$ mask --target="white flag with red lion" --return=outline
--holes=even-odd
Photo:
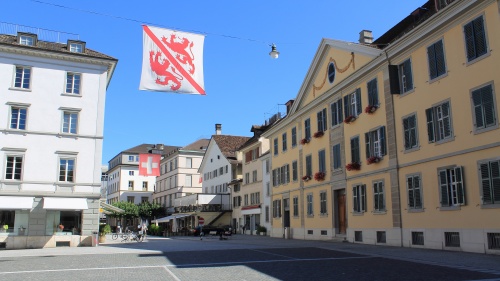
[[[205,95],[203,69],[203,52],[204,36],[202,35],[183,32],[143,25],[143,61],[140,85],[139,89],[143,90],[197,94]]]

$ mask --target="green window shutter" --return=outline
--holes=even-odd
[[[491,171],[492,184],[493,198],[493,203],[498,204],[500,203],[500,160],[496,161],[494,161],[490,163]]]
[[[430,109],[426,109],[427,126],[428,134],[428,138],[429,142],[434,142],[435,140],[435,130],[433,114],[433,108],[428,108]]]
[[[439,172],[440,193],[441,195],[441,206],[450,206],[448,190],[448,186],[447,171],[445,170],[443,170]]]
[[[476,58],[476,53],[474,45],[474,37],[473,22],[470,22],[464,26],[464,32],[466,44],[466,48],[468,61],[470,61]]]
[[[400,78],[399,70],[399,66],[397,65],[389,65],[388,68],[389,72],[390,92],[392,94],[399,94],[401,93]]]
[[[480,165],[481,184],[482,194],[482,198],[483,204],[493,204],[493,198],[491,182],[491,178],[489,166],[489,163],[484,163]]]
[[[356,97],[356,111],[357,109],[356,115],[360,115],[362,111],[361,94],[361,90],[362,89],[358,88],[355,93]]]
[[[435,46],[436,62],[436,66],[437,76],[440,76],[446,73],[446,67],[444,54],[444,50],[443,41],[441,40],[437,42],[436,41]]]
[[[436,60],[435,47],[435,43],[427,48],[428,59],[429,69],[430,78],[431,80],[437,77]]]
[[[385,126],[383,126],[379,129],[380,131],[380,139],[381,151],[381,155],[385,155],[387,154],[386,137],[386,133]]]
[[[493,94],[492,85],[488,85],[488,86],[482,88],[481,91],[482,106],[484,111],[484,119],[485,127],[488,127],[496,124],[496,120],[494,102]]]
[[[413,180],[414,191],[415,201],[415,208],[422,208],[422,194],[420,178],[419,176],[415,176],[412,180]]]
[[[404,137],[404,143],[405,149],[410,149],[411,147],[410,141],[411,141],[410,135],[410,131],[409,122],[410,117],[403,119]]]
[[[361,188],[360,193],[361,196],[360,197],[361,211],[366,211],[366,185],[363,185],[359,188]]]
[[[337,103],[337,109],[338,119],[338,123],[342,123],[343,119],[342,108],[342,99],[339,99]]]
[[[475,52],[476,57],[479,57],[487,53],[486,35],[485,34],[484,21],[483,16],[481,16],[473,21],[474,34]]]
[[[370,133],[365,133],[365,138],[366,148],[365,146],[366,157],[367,159],[371,157],[370,140]]]
[[[344,114],[346,118],[351,115],[350,110],[350,95],[346,95],[348,96],[344,96]]]
[[[455,170],[455,174],[457,187],[458,197],[458,202],[463,205],[466,203],[465,200],[465,189],[463,181],[463,168],[461,167],[457,167],[453,170]]]
[[[443,116],[444,128],[444,137],[450,137],[451,135],[451,125],[450,110],[450,106],[449,102],[446,102],[441,105],[441,107]]]
[[[413,182],[413,177],[408,177],[407,179],[408,197],[408,204],[410,208],[415,208],[415,194]]]
[[[359,212],[359,204],[358,191],[358,187],[356,186],[352,188],[353,192],[353,211],[358,212]]]

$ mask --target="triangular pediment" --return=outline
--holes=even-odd
[[[294,112],[310,103],[320,96],[330,91],[340,84],[347,78],[355,73],[356,71],[381,54],[381,50],[374,47],[355,43],[329,39],[323,39],[320,44],[309,69],[298,93],[290,113]]]

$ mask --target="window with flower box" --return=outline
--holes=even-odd
[[[361,96],[361,90],[359,87],[356,91],[348,95],[344,96],[344,118],[345,116],[344,122],[348,123],[353,121],[360,115],[362,111]]]
[[[305,138],[307,140],[309,140],[311,137],[311,133],[310,120],[309,118],[304,121]]]
[[[360,163],[360,155],[359,140],[359,136],[357,136],[350,139],[351,151],[351,163]]]
[[[368,101],[368,105],[377,107],[379,106],[378,87],[377,79],[376,78],[371,80],[367,83]]]
[[[325,108],[318,112],[317,113],[317,132],[323,132],[327,130],[327,115],[326,108]]]
[[[312,157],[311,155],[307,155],[305,159],[306,159],[306,171],[305,175],[311,177],[313,175],[312,170]]]
[[[366,159],[373,159],[374,162],[378,162],[382,156],[386,155],[386,142],[385,125],[375,130],[365,133],[366,151]]]

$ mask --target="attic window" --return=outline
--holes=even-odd
[[[333,83],[335,79],[335,74],[336,74],[335,70],[335,66],[333,62],[330,62],[329,66],[328,67],[328,79],[330,83]]]
[[[85,42],[81,41],[76,41],[68,40],[68,49],[70,52],[79,53],[84,53],[85,51]]]
[[[36,34],[28,33],[23,33],[19,32],[18,35],[18,42],[20,45],[31,46],[35,46],[36,44],[37,36]]]

